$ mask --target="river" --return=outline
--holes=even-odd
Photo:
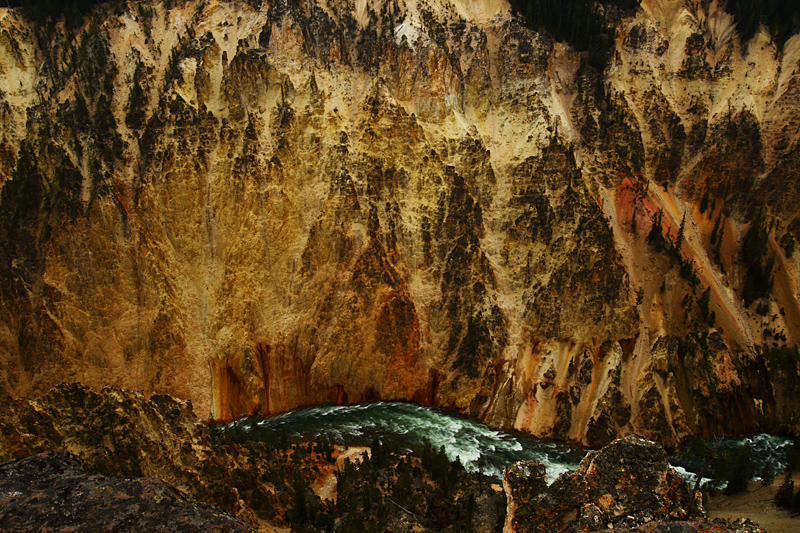
[[[397,402],[375,402],[358,405],[344,406],[320,406],[304,408],[267,418],[252,415],[224,425],[228,430],[236,426],[256,439],[275,442],[284,432],[291,441],[310,440],[323,436],[336,442],[354,445],[369,445],[375,438],[390,440],[402,448],[420,450],[426,438],[437,449],[443,446],[451,461],[458,457],[468,470],[479,471],[499,480],[505,468],[519,460],[539,460],[546,466],[549,483],[563,472],[574,470],[587,451],[564,444],[535,438],[525,434],[491,429],[474,418],[465,417],[442,409]],[[773,465],[775,474],[783,470],[791,442],[788,438],[766,435],[758,435],[749,440],[753,449],[754,462],[751,470],[757,475],[765,461]],[[702,462],[674,457],[670,460],[684,473],[696,470]],[[720,446],[735,451],[746,441],[727,439]]]

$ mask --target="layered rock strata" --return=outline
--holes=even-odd
[[[778,51],[764,30],[744,44],[719,4],[645,0],[634,13],[608,12],[618,31],[607,69],[599,73],[568,46],[526,28],[503,2],[421,1],[168,1],[100,5],[76,31],[72,25],[35,26],[12,10],[0,8],[0,392],[29,398],[66,379],[190,398],[203,418],[225,419],[255,411],[271,414],[314,403],[401,399],[456,409],[495,425],[598,446],[632,430],[670,445],[693,433],[797,432],[800,417],[797,342],[800,337],[797,127],[800,39],[794,36]]]

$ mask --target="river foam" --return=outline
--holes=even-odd
[[[311,440],[323,436],[336,442],[354,445],[369,445],[375,438],[390,441],[402,448],[410,450],[421,450],[426,439],[436,449],[443,447],[450,460],[460,459],[468,471],[479,471],[496,479],[501,479],[503,470],[517,461],[526,460],[540,460],[547,468],[548,482],[552,482],[561,474],[575,469],[587,451],[560,443],[537,439],[525,434],[491,429],[477,420],[437,408],[429,408],[409,403],[391,402],[375,402],[348,406],[318,406],[300,409],[267,418],[251,416],[227,424],[228,428],[235,428],[249,433],[255,438],[266,440],[276,439],[284,432],[291,441]],[[719,442],[721,449],[734,452],[746,442],[750,442],[753,449],[753,463],[751,468],[756,477],[765,463],[772,464],[775,475],[785,467],[786,455],[791,444],[790,439],[763,434],[744,440],[725,439]],[[691,479],[702,463],[684,458],[672,458],[671,462],[686,477]]]
[[[374,438],[390,440],[402,448],[410,450],[420,450],[427,439],[435,449],[443,448],[450,461],[458,458],[469,471],[480,471],[496,479],[500,479],[505,468],[519,460],[538,460],[545,464],[550,482],[562,473],[575,468],[585,452],[559,443],[539,440],[523,434],[494,430],[476,420],[436,408],[428,408],[409,403],[387,402],[375,402],[350,406],[318,406],[300,409],[268,418],[249,417],[227,424],[229,428],[236,427],[261,439],[272,440],[284,433],[292,440],[310,440],[322,436],[337,442],[355,445],[369,445]]]

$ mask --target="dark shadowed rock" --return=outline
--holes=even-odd
[[[149,532],[248,532],[253,531],[247,524],[213,507],[196,501],[171,485],[156,479],[93,475],[86,473],[80,460],[69,452],[48,452],[7,462],[0,466],[0,531],[98,532],[103,531]]]

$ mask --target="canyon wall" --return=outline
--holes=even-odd
[[[719,3],[645,0],[636,11],[606,10],[617,31],[608,65],[601,73],[567,45],[527,29],[500,0],[372,0],[176,1],[104,4],[76,25],[33,24],[13,10],[0,8],[0,393],[29,398],[66,379],[191,398],[200,417],[220,419],[256,412],[272,414],[309,404],[399,399],[455,409],[501,427],[598,446],[630,431],[672,445],[694,433],[797,432],[800,428],[800,303],[800,216],[800,37],[794,35],[779,51],[765,29],[743,43]]]

